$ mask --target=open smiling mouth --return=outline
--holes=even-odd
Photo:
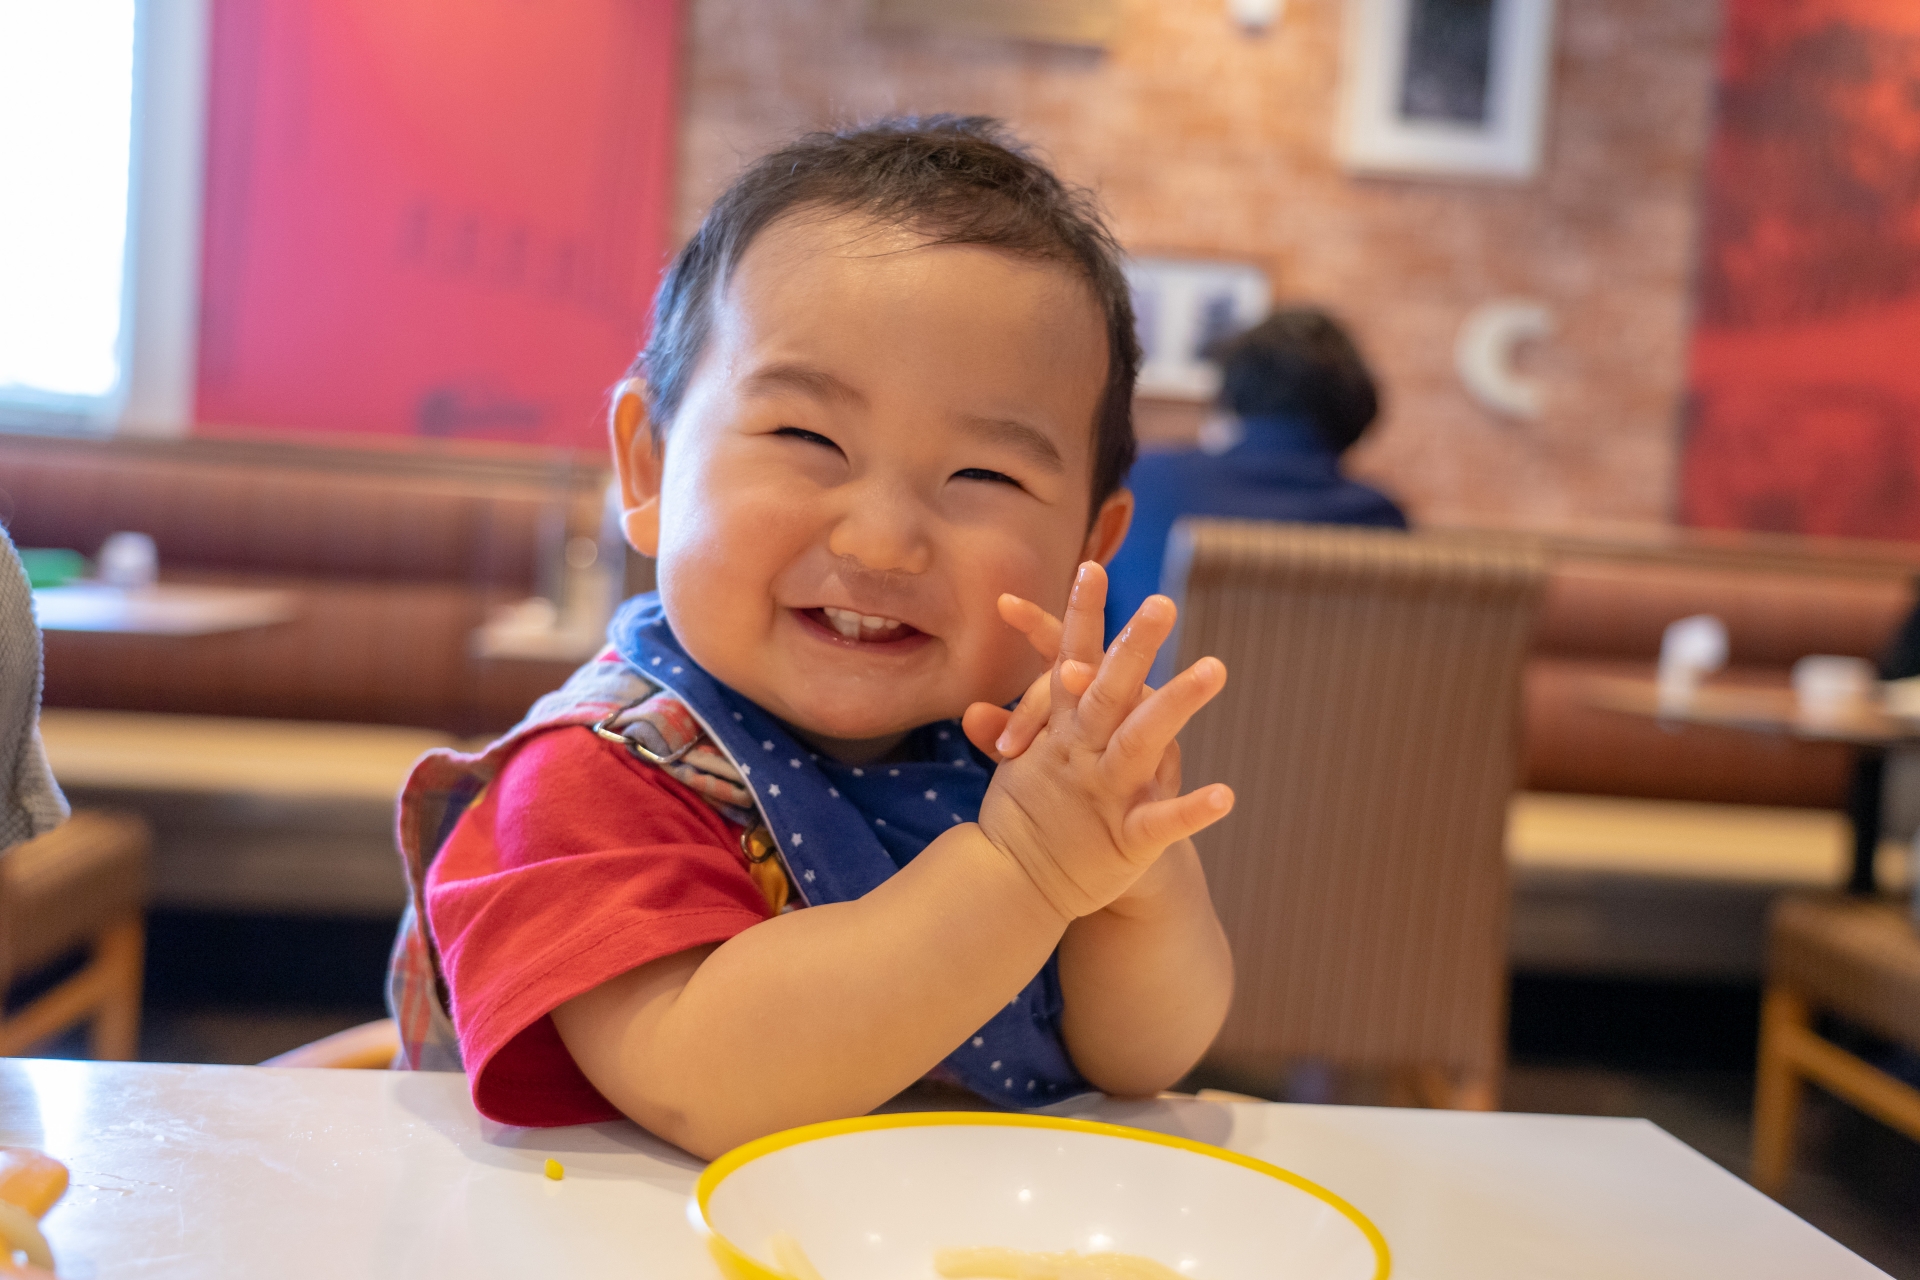
[[[796,611],[806,619],[840,640],[859,644],[894,645],[926,638],[926,633],[896,619],[873,615],[864,615],[855,611],[829,607],[822,607]]]

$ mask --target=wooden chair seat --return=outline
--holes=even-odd
[[[1812,1023],[1816,1014],[1827,1012],[1910,1048],[1920,1050],[1920,934],[1899,904],[1828,894],[1794,894],[1777,903],[1771,922],[1768,981],[1763,1007],[1754,1125],[1753,1182],[1771,1195],[1783,1188],[1792,1158],[1795,1125],[1805,1081],[1812,1081],[1913,1139],[1920,1142],[1920,1091],[1817,1034]]]
[[[400,1049],[399,1035],[395,1021],[389,1018],[357,1025],[267,1059],[258,1065],[266,1067],[295,1068],[384,1069],[391,1066]]]
[[[136,1054],[144,957],[144,911],[148,884],[149,830],[142,819],[128,814],[81,811],[52,831],[0,852],[0,992],[19,978],[83,946],[92,950],[85,966],[12,1015],[0,1016],[0,1056],[17,1054],[79,1022],[91,1019],[90,1054],[98,1059],[129,1060]]]

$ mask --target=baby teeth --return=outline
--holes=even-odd
[[[853,611],[822,606],[822,613],[837,632],[848,639],[859,639],[863,632],[878,633],[897,629],[904,625],[897,620],[875,615],[862,615]]]

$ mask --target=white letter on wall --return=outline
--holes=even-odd
[[[1501,299],[1482,304],[1471,311],[1459,328],[1455,348],[1455,362],[1459,377],[1473,397],[1485,407],[1503,415],[1521,419],[1538,419],[1542,410],[1542,390],[1537,382],[1520,374],[1514,366],[1514,352],[1522,342],[1547,337],[1553,332],[1552,317],[1543,304],[1523,299]]]

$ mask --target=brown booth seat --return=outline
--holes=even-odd
[[[1664,628],[1691,613],[1712,613],[1727,623],[1730,665],[1715,681],[1785,686],[1794,660],[1811,653],[1878,658],[1914,602],[1914,574],[1920,567],[1920,549],[1812,544],[1816,554],[1781,555],[1778,539],[1755,538],[1744,551],[1721,536],[1709,547],[1574,544],[1548,547],[1555,557],[1525,676],[1525,787],[1537,791],[1818,808],[1843,807],[1853,755],[1848,747],[1697,726],[1674,731],[1645,718],[1588,706],[1585,689],[1596,675],[1653,675]]]
[[[42,718],[55,771],[78,806],[138,811],[153,827],[153,902],[156,907],[384,917],[397,913],[403,892],[391,845],[393,796],[410,760],[425,748],[510,727],[537,696],[557,686],[576,662],[476,657],[472,637],[496,606],[558,590],[569,540],[598,537],[605,475],[597,460],[557,451],[441,442],[293,441],[273,439],[91,440],[0,435],[0,514],[19,545],[95,551],[111,532],[134,529],[156,539],[163,582],[273,587],[293,593],[295,617],[267,627],[190,637],[48,631]]]
[[[470,637],[493,606],[554,589],[566,539],[597,534],[604,470],[574,454],[439,442],[340,446],[271,440],[92,441],[0,437],[0,512],[19,545],[94,549],[112,531],[134,528],[156,538],[165,579],[294,588],[302,603],[297,619],[274,627],[191,639],[48,633],[46,706],[409,725],[463,735],[502,729],[569,670],[571,663],[475,658]],[[1525,676],[1523,786],[1538,791],[1833,808],[1842,805],[1851,757],[1845,748],[1705,728],[1672,733],[1649,721],[1586,706],[1582,686],[1593,675],[1652,672],[1664,626],[1688,613],[1713,612],[1729,624],[1732,667],[1720,678],[1784,684],[1792,661],[1811,652],[1877,657],[1911,604],[1920,548],[1668,530],[1576,535],[1500,534],[1543,547],[1552,565]]]
[[[46,637],[48,714],[75,708],[395,726],[465,737],[503,729],[574,664],[475,657],[471,636],[495,605],[554,590],[567,540],[597,533],[605,471],[576,455],[426,441],[375,445],[223,439],[81,441],[0,437],[0,512],[21,545],[94,549],[113,530],[138,529],[156,538],[165,579],[287,587],[298,595],[299,616],[277,626],[190,639],[53,632]],[[1644,806],[1633,817],[1643,832],[1652,802],[1693,801],[1831,812],[1843,804],[1851,758],[1847,749],[1711,728],[1670,732],[1649,720],[1588,707],[1583,686],[1594,675],[1652,672],[1663,628],[1688,613],[1714,612],[1730,625],[1733,669],[1719,678],[1785,685],[1792,661],[1813,652],[1877,656],[1911,603],[1920,548],[1668,530],[1588,531],[1575,534],[1473,533],[1462,537],[1524,542],[1547,553],[1549,579],[1524,674],[1522,801],[1571,795]],[[374,877],[387,818],[363,802],[339,845],[364,846],[367,877]],[[253,809],[201,810],[229,826],[222,848],[266,850],[273,833],[251,827]],[[183,863],[179,821],[153,806],[163,885]],[[1590,810],[1562,808],[1548,818],[1578,823],[1580,842],[1604,841]],[[1758,964],[1761,901],[1738,924]],[[101,782],[97,802],[122,804],[139,798]],[[144,729],[164,743],[164,722]]]
[[[487,660],[472,654],[471,635],[495,606],[557,590],[567,540],[598,535],[605,472],[576,455],[552,451],[412,442],[339,445],[236,439],[83,441],[0,436],[0,512],[18,545],[93,550],[114,530],[140,530],[156,539],[163,581],[288,588],[297,594],[298,616],[268,628],[190,637],[47,632],[45,706],[406,725],[467,735],[505,728],[571,668],[568,662]]]

